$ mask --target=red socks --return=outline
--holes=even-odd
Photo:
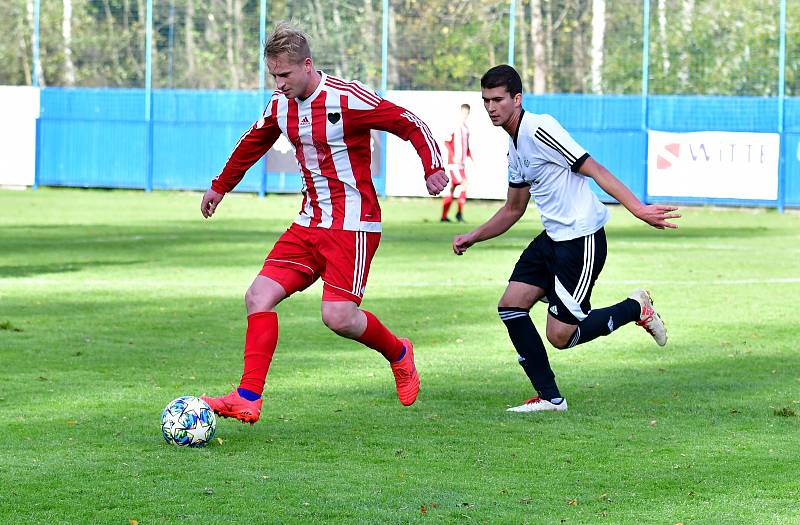
[[[362,310],[367,318],[367,325],[363,334],[355,340],[381,353],[388,361],[393,362],[397,361],[401,356],[403,352],[403,343],[391,332],[369,311]]]
[[[257,394],[262,394],[266,377],[278,340],[278,318],[276,312],[258,312],[247,316],[248,324],[245,339],[244,362],[244,370],[239,387],[246,389]]]
[[[467,197],[466,191],[461,191],[461,192],[457,200],[458,208],[458,212],[461,213],[463,212],[463,208],[465,203],[466,203]]]
[[[446,218],[450,208],[453,199],[452,195],[445,195],[443,198],[443,202],[442,219]]]

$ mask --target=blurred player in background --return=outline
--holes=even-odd
[[[665,326],[653,307],[649,292],[638,290],[621,302],[606,308],[592,309],[590,303],[592,288],[606,260],[606,242],[604,226],[610,217],[608,209],[599,200],[589,186],[590,178],[637,218],[658,229],[675,228],[667,219],[679,218],[675,207],[643,204],[615,177],[584,150],[551,115],[526,113],[522,108],[522,84],[518,73],[506,64],[489,69],[481,79],[482,99],[493,125],[502,127],[509,135],[509,184],[507,202],[492,218],[472,231],[454,238],[453,251],[460,256],[473,244],[502,235],[523,216],[532,194],[545,228],[521,254],[498,306],[499,316],[506,326],[522,367],[538,394],[510,410],[516,412],[562,411],[567,409],[567,404],[557,385],[542,341],[528,313],[536,301],[549,302],[546,337],[555,348],[570,348],[607,334],[630,322],[641,325],[661,347],[668,341]]]
[[[448,217],[448,213],[457,189],[460,191],[457,200],[457,212],[455,217],[458,222],[464,222],[463,215],[463,210],[467,197],[467,180],[465,168],[467,158],[473,160],[469,144],[470,136],[470,131],[466,123],[470,110],[470,105],[465,103],[461,105],[457,124],[445,144],[448,154],[448,173],[450,180],[449,191],[444,194],[441,222],[451,222]]]
[[[278,239],[245,296],[248,317],[244,354],[244,371],[238,388],[223,397],[202,397],[217,414],[253,424],[260,418],[265,380],[278,339],[278,316],[274,309],[284,298],[304,289],[320,278],[324,281],[321,312],[323,323],[339,335],[355,340],[379,352],[388,360],[395,378],[398,397],[403,405],[413,404],[420,388],[411,340],[398,338],[371,313],[360,308],[371,263],[381,237],[381,212],[371,176],[370,130],[385,130],[411,142],[420,156],[428,192],[437,196],[448,184],[440,153],[428,127],[411,112],[379,97],[360,83],[336,78],[314,68],[306,34],[284,22],[277,25],[266,43],[265,58],[277,88],[259,119],[240,139],[224,167],[201,200],[202,216],[211,217],[226,193],[232,191],[248,169],[266,153],[283,133],[293,145],[303,181],[301,212],[286,232]]]

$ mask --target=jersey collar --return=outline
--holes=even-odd
[[[513,137],[513,142],[516,149],[517,147],[517,139],[524,115],[526,110],[522,109],[521,110],[521,111],[519,119]]]
[[[325,82],[327,78],[327,75],[324,71],[318,70],[317,71],[320,75],[320,81],[314,92],[305,99],[296,98],[297,104],[304,105],[314,100],[318,95],[322,89]]]

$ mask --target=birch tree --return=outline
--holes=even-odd
[[[603,72],[604,50],[605,24],[605,0],[592,0],[592,28],[591,61],[591,88],[593,93],[600,94],[603,92]]]
[[[72,0],[63,0],[62,34],[63,42],[64,68],[64,81],[67,86],[75,86],[75,71],[72,59]]]

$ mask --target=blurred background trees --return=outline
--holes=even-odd
[[[694,94],[772,96],[777,95],[779,0],[651,0],[649,72],[651,94]],[[641,91],[642,0],[518,0],[516,4],[515,65],[522,75],[526,91],[540,93],[606,93],[637,94]],[[390,89],[477,90],[480,76],[488,67],[508,61],[509,1],[494,0],[390,0],[388,85]],[[259,0],[154,0],[153,86],[159,88],[253,89],[258,86],[259,34]],[[138,87],[144,85],[146,0],[41,0],[40,30],[41,82],[45,86]],[[268,2],[267,23],[291,18],[310,34],[317,66],[335,75],[362,80],[376,89],[380,85],[382,4],[380,0],[302,0],[291,2]],[[0,0],[0,84],[22,85],[31,84],[33,0]],[[797,96],[800,56],[800,4],[789,1],[786,93]]]

